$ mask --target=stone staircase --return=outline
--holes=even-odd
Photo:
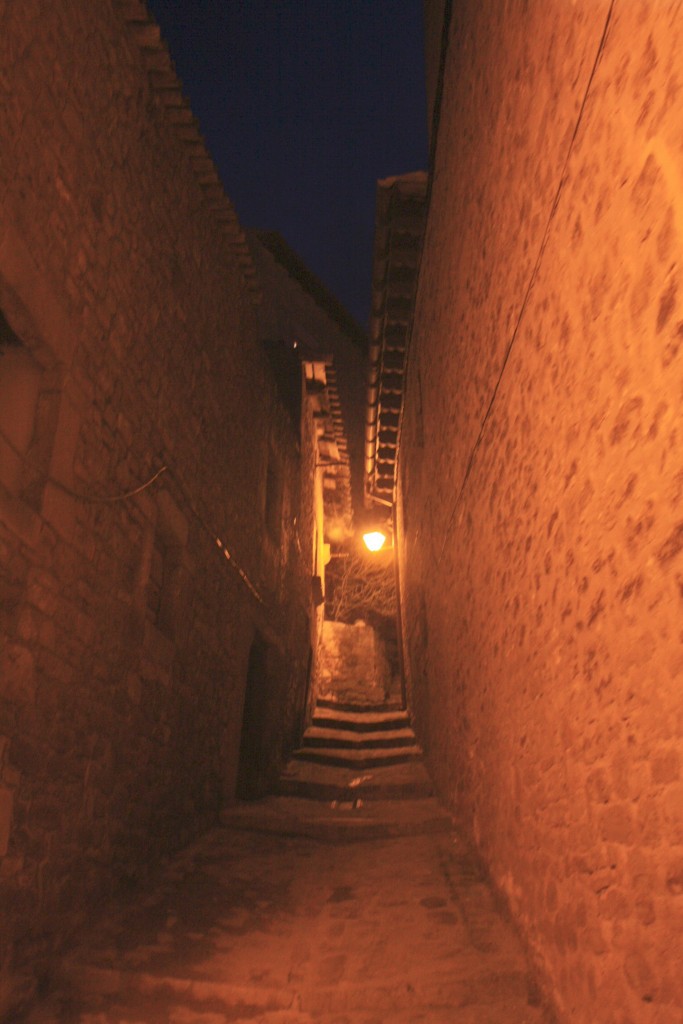
[[[344,704],[328,700],[320,700],[315,709],[312,722],[305,732],[301,748],[294,752],[295,759],[331,766],[364,769],[400,764],[420,759],[422,754],[411,725],[408,711],[397,706]]]
[[[321,700],[300,746],[282,772],[277,795],[235,804],[223,812],[221,825],[175,858],[150,889],[128,904],[110,909],[82,944],[66,958],[53,993],[26,1018],[30,1024],[388,1024],[546,1024],[516,936],[500,914],[475,859],[434,796],[406,710],[396,706],[350,705]]]
[[[276,794],[258,801],[235,804],[223,814],[222,821],[230,826],[331,841],[393,837],[451,830],[453,821],[436,800],[407,711],[396,704],[348,704],[325,699],[318,702],[311,723],[304,733],[301,747],[295,751],[280,776]]]

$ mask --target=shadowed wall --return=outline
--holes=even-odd
[[[264,769],[272,774],[301,726],[310,643],[312,558],[313,498],[315,443],[312,422],[302,431],[283,408],[258,333],[252,267],[235,217],[220,188],[162,45],[142,3],[29,3],[0,5],[0,195],[0,581],[2,601],[0,632],[0,1013],[29,990],[67,934],[121,884],[140,882],[149,866],[209,825],[234,792],[248,656],[257,627],[274,653],[267,691],[268,714],[278,725]],[[165,465],[166,471],[148,487],[137,490]]]

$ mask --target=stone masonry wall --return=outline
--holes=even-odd
[[[367,353],[362,339],[350,337],[347,331],[333,319],[275,258],[254,233],[249,233],[250,249],[264,287],[263,301],[260,306],[262,329],[266,337],[274,338],[297,339],[301,347],[311,355],[317,353],[333,358],[336,375],[336,381],[349,456],[352,502],[356,510],[362,507],[363,483],[364,395]]]
[[[353,508],[356,513],[362,504],[363,407],[366,355],[359,329],[350,332],[349,326],[338,323],[326,308],[303,285],[292,268],[286,268],[259,239],[258,232],[248,231],[250,250],[262,289],[262,300],[258,307],[259,328],[264,338],[288,346],[296,344],[300,357],[308,359],[319,358],[332,361],[341,422],[343,426],[349,461],[350,493]],[[342,524],[332,515],[325,501],[324,459],[317,452],[317,437],[320,425],[310,396],[305,399],[306,409],[304,421],[314,432],[304,443],[304,451],[314,452],[314,458],[301,462],[307,502],[302,507],[299,519],[301,537],[309,538],[314,574],[326,579],[325,547]],[[311,654],[309,686],[306,717],[310,717],[315,706],[319,678],[318,661],[324,614],[324,604],[320,604],[311,620]]]
[[[454,3],[430,212],[418,293],[400,460],[402,593],[411,696],[416,723],[441,792],[467,825],[530,945],[563,1020],[584,1024],[673,1024],[683,1004],[680,937],[683,932],[682,702],[683,480],[681,465],[683,362],[680,268],[683,255],[683,138],[681,128],[683,18],[679,4],[641,0],[505,3]]]
[[[387,699],[392,688],[392,677],[383,642],[374,629],[363,622],[351,624],[326,619],[322,628],[319,673],[319,692],[321,697],[352,704],[381,704]]]
[[[296,689],[304,683],[310,639],[310,540],[297,535],[298,509],[310,506],[298,451],[301,442],[279,405],[267,361],[257,342],[252,292],[200,183],[196,166],[207,158],[187,145],[167,111],[122,13],[136,4],[28,1],[0,5],[0,308],[15,340],[0,356],[0,387],[32,418],[28,437],[19,438],[16,418],[0,408],[0,1015],[48,964],[53,951],[76,924],[120,884],[141,879],[147,867],[211,822],[234,789],[248,653],[257,626],[278,653],[282,670],[271,707],[281,707],[281,737],[295,735]],[[216,544],[220,537],[263,599],[258,601]],[[154,484],[125,500],[91,501],[132,492],[166,466]],[[28,368],[20,381],[7,352],[24,359]]]

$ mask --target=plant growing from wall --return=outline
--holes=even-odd
[[[392,552],[369,554],[365,555],[353,549],[336,551],[326,569],[326,617],[351,624],[360,618],[375,628],[396,620],[396,594]]]

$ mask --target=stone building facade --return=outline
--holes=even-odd
[[[680,127],[682,21],[679,5],[654,2],[502,3],[446,3],[446,53],[432,52],[431,95],[440,97],[429,210],[417,296],[398,462],[401,580],[414,716],[440,791],[464,822],[528,942],[562,1019],[580,1024],[670,1024],[681,1019],[683,906],[683,654],[681,626],[683,523],[680,456],[683,317],[679,276],[683,249],[683,150]],[[434,4],[438,23],[445,5]]]
[[[327,504],[327,538],[339,541],[352,532],[354,512],[362,507],[363,480],[362,457],[364,404],[363,393],[367,359],[367,337],[354,320],[281,237],[275,232],[248,232],[250,250],[262,287],[263,299],[259,306],[260,329],[264,337],[295,347],[301,361],[322,364],[328,393],[322,406],[321,433],[329,450],[323,452],[325,462],[322,475]],[[333,491],[338,491],[335,512]]]
[[[310,539],[316,597],[315,620],[312,624],[308,693],[305,700],[306,714],[312,712],[320,687],[319,659],[324,619],[328,611],[328,585],[341,549],[354,542],[359,510],[362,506],[363,385],[366,371],[367,339],[359,326],[279,234],[273,232],[249,231],[246,236],[263,295],[258,308],[259,334],[266,342],[281,391],[292,378],[292,361],[296,370],[304,366],[306,411],[305,422],[312,425],[312,448],[316,458],[307,465],[309,492],[312,486],[314,518],[302,524],[302,534]]]
[[[55,950],[99,899],[144,876],[149,867],[210,824],[241,782],[261,792],[300,732],[317,617],[313,588],[318,436],[300,362],[293,404],[285,400],[261,333],[260,288],[248,245],[208,156],[156,28],[138,1],[52,4],[0,4],[0,597],[0,1016],[36,983]],[[249,756],[258,760],[257,778],[249,777]],[[260,688],[250,704],[247,680]]]

